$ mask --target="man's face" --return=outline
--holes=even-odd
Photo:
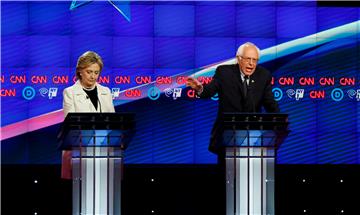
[[[252,46],[248,46],[244,48],[243,55],[241,56],[237,56],[239,64],[240,69],[245,75],[249,76],[253,74],[255,70],[259,57],[258,53],[256,48]]]
[[[92,88],[95,85],[100,73],[100,66],[96,63],[94,63],[80,71],[81,80],[80,81],[83,86],[84,87],[88,88]]]

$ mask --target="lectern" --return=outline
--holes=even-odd
[[[73,215],[78,215],[82,214],[91,215],[108,215],[121,214],[121,185],[123,166],[123,153],[134,134],[134,114],[130,113],[69,113],[62,124],[62,128],[59,135],[61,139],[61,149],[72,150],[73,195]]]
[[[223,145],[225,149],[226,181],[226,215],[275,215],[275,197],[274,193],[275,179],[275,167],[277,150],[289,133],[288,126],[288,114],[255,114],[233,113],[224,113],[224,122]]]

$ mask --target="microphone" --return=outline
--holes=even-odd
[[[254,113],[256,112],[255,105],[253,99],[253,98],[251,95],[250,97],[252,90],[250,83],[255,81],[250,79],[249,78],[248,76],[249,81],[250,82],[246,84],[248,88],[248,98],[247,96],[249,103],[250,101],[251,109],[252,107],[252,112]]]
[[[99,105],[100,111],[101,114],[102,112],[101,104],[98,94],[97,96],[97,100]]]
[[[90,96],[86,95],[86,99],[89,99],[89,97]]]

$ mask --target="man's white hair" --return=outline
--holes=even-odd
[[[247,42],[243,44],[239,46],[239,47],[236,54],[236,61],[238,64],[238,60],[237,56],[241,56],[240,57],[243,55],[244,51],[245,48],[250,46],[255,47],[256,51],[257,50],[259,58],[260,60],[260,49],[254,44],[250,42]]]

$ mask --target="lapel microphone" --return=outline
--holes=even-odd
[[[256,82],[252,79],[249,79],[248,89],[248,93],[252,96],[249,98],[251,100],[249,101],[252,109],[252,112],[255,113],[257,112],[255,106],[254,98],[253,97],[254,93],[253,95],[252,89],[253,85],[250,83],[252,83]]]
[[[102,113],[101,103],[98,95],[97,96],[98,103],[99,105],[100,113]]]

